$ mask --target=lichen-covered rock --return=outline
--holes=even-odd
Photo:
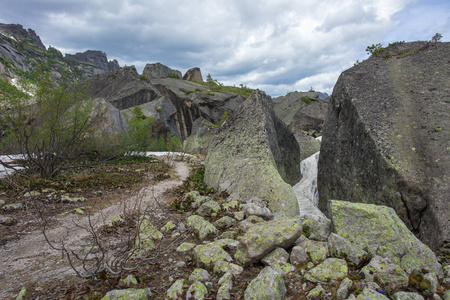
[[[307,299],[322,299],[323,294],[325,294],[325,290],[320,283],[316,287],[309,291],[307,295]]]
[[[199,281],[194,281],[196,282],[192,283],[188,290],[186,294],[186,299],[190,299],[201,300],[205,299],[205,298],[208,293],[208,291],[206,287],[203,283]]]
[[[212,124],[206,120],[202,116],[201,118],[196,119],[193,124],[191,133],[185,141],[184,146],[184,151],[188,153],[204,154],[206,155],[208,151],[209,144],[218,130],[217,125]]]
[[[102,299],[103,300],[111,300],[118,299],[116,300],[123,299],[121,300],[131,299],[144,300],[148,299],[148,297],[152,295],[150,288],[143,289],[139,289],[129,288],[131,289],[119,290],[113,290],[108,292]]]
[[[259,203],[250,203],[243,205],[243,210],[247,218],[250,216],[257,216],[262,218],[266,220],[270,220],[274,217],[273,216],[272,212],[266,207]]]
[[[428,280],[430,283],[430,285],[428,289],[427,289],[428,291],[433,293],[437,291],[438,282],[438,278],[437,278],[436,274],[430,272],[424,275],[424,280]]]
[[[228,238],[222,238],[224,239],[219,239],[208,244],[208,245],[213,246],[226,247],[230,249],[234,249],[238,246],[239,242],[236,240]]]
[[[346,277],[341,283],[337,291],[336,296],[337,299],[347,299],[349,290],[353,283],[353,281]]]
[[[249,228],[255,224],[264,222],[264,219],[260,218],[262,217],[255,216],[251,216],[246,219],[240,222],[238,226],[241,231],[243,232],[247,232]]]
[[[309,259],[309,257],[304,248],[300,246],[295,246],[294,248],[293,246],[290,256],[290,262],[293,264],[301,264],[307,262]]]
[[[187,283],[187,280],[185,279],[179,279],[173,283],[166,293],[167,298],[170,299],[180,299],[184,291],[184,287]]]
[[[286,287],[283,279],[280,273],[279,273],[271,267],[266,267],[260,272],[256,278],[252,280],[246,289],[244,295],[244,300],[282,300],[286,291]]]
[[[6,226],[11,226],[15,225],[17,221],[11,217],[10,216],[6,216],[0,215],[0,224]]]
[[[362,260],[364,256],[367,256],[367,252],[363,250],[358,246],[351,243],[346,239],[341,236],[332,232],[327,241],[329,253],[333,257],[346,259],[347,261],[356,265]]]
[[[231,299],[231,295],[230,290],[227,286],[223,285],[221,286],[220,286],[217,292],[216,299],[217,300],[226,300]]]
[[[209,201],[214,200],[209,196],[200,195],[200,193],[199,192],[194,190],[189,192],[184,195],[184,201],[190,201],[192,202],[191,205],[192,208],[197,208],[204,203]]]
[[[365,287],[362,293],[358,295],[357,300],[389,300],[387,297],[380,293],[372,289]]]
[[[292,264],[285,262],[286,263],[275,264],[270,267],[272,267],[283,276],[287,275],[287,274],[295,271],[297,269]]]
[[[188,251],[192,249],[196,246],[196,244],[185,242],[184,242],[178,247],[177,247],[176,251],[179,252],[184,252]]]
[[[161,229],[161,231],[165,232],[167,231],[171,231],[175,229],[176,227],[176,225],[171,221],[167,222]]]
[[[306,237],[312,240],[321,241],[327,241],[328,238],[331,232],[331,221],[328,219],[320,216],[312,215],[302,215],[301,218],[303,229],[304,234],[305,233]]]
[[[348,271],[347,262],[344,260],[336,258],[328,258],[322,263],[317,266],[306,272],[305,277],[308,281],[326,284],[330,281],[336,281],[341,279],[348,275]]]
[[[135,247],[136,249],[134,255],[138,257],[144,255],[148,252],[156,248],[156,243],[155,245],[154,240],[160,240],[163,238],[163,234],[158,230],[154,227],[148,219],[143,219],[140,223],[138,235],[135,240]]]
[[[292,245],[298,238],[301,234],[301,226],[298,219],[278,219],[273,221],[256,224],[250,227],[244,235],[238,238],[239,242],[235,256],[237,261],[243,264],[250,264],[256,262],[278,247],[286,248]]]
[[[271,252],[261,260],[265,265],[272,266],[278,265],[287,262],[289,258],[289,253],[285,250],[282,248],[278,247]]]
[[[216,227],[220,228],[221,229],[226,229],[231,227],[235,225],[236,224],[236,220],[235,219],[228,216],[225,216],[219,219],[215,222]]]
[[[382,285],[391,284],[391,283],[397,286],[407,286],[409,281],[407,274],[398,266],[394,264],[386,258],[383,258],[379,256],[374,256],[368,265],[361,269],[361,273],[365,275],[366,280],[373,281],[377,283]]]
[[[192,227],[198,231],[198,235],[200,239],[204,239],[209,235],[213,234],[217,234],[218,232],[217,228],[212,224],[206,220],[202,217],[201,216],[193,215],[188,218],[187,221],[188,226]]]
[[[420,270],[425,269],[436,273],[439,277],[443,276],[442,268],[433,252],[424,244],[413,235],[399,218],[393,209],[388,207],[375,205],[332,200],[330,203],[330,209],[333,225],[336,233],[347,239],[347,240],[365,250],[372,256],[378,255],[379,256],[389,258],[394,264],[398,265],[409,274],[416,269]]]
[[[143,75],[150,79],[163,78],[172,77],[180,79],[182,78],[182,75],[180,71],[176,70],[174,70],[158,62],[158,63],[151,64],[147,64],[144,69],[143,71]]]
[[[450,43],[435,43],[431,46],[427,41],[407,43],[395,43],[376,55],[342,73],[334,87],[323,131],[318,177],[320,200],[319,206],[323,211],[327,210],[328,201],[332,199],[344,199],[348,201],[370,203],[392,207],[408,228],[419,234],[419,239],[436,252],[446,241],[450,241],[450,221],[448,217],[450,188],[448,177],[450,170],[448,142],[450,138],[450,112],[447,101],[450,97],[450,81],[446,61],[450,61]]]
[[[223,248],[217,245],[210,245],[199,245],[194,248],[193,255],[194,259],[198,266],[210,267],[214,266],[216,262],[220,261],[224,261],[231,262],[232,258]]]
[[[311,259],[311,261],[316,262],[316,261],[325,260],[329,255],[328,250],[328,246],[326,242],[310,241],[306,244],[305,250],[308,255]]]
[[[231,289],[233,284],[233,280],[234,276],[232,272],[227,272],[219,279],[218,284],[220,286],[226,286],[230,291]]]
[[[203,216],[208,216],[212,214],[212,213],[216,213],[220,211],[221,209],[220,205],[215,201],[211,200],[201,204],[197,211],[197,213]]]
[[[220,192],[225,191],[229,193],[231,198],[247,201],[254,197],[267,201],[269,209],[278,215],[293,217],[299,214],[297,198],[290,184],[297,183],[300,177],[300,163],[299,148],[294,136],[280,120],[274,115],[270,97],[259,91],[255,91],[233,114],[222,127],[210,143],[208,154],[205,161],[205,183]]]
[[[122,279],[122,283],[123,282],[125,286],[130,287],[138,284],[138,281],[137,280],[133,275],[129,274],[126,278]]]
[[[208,281],[210,277],[208,272],[204,269],[198,268],[194,270],[189,277],[189,281],[192,282],[198,281],[203,282]]]
[[[396,300],[424,300],[424,298],[419,294],[412,292],[404,292],[400,291],[402,292],[397,292],[393,295],[393,299]]]

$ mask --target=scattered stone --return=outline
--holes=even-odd
[[[7,204],[3,206],[2,205],[2,210],[7,211],[12,211],[21,209],[23,205],[21,204],[23,203],[10,203],[12,204]]]
[[[223,261],[217,261],[216,263],[215,261],[213,272],[217,274],[221,274],[225,273],[233,271],[232,270],[231,265],[229,262]]]
[[[235,239],[237,235],[236,231],[232,230],[229,230],[224,232],[218,237],[221,239]]]
[[[226,300],[231,299],[230,289],[227,286],[223,285],[224,286],[220,286],[217,293],[216,300]]]
[[[238,211],[240,212],[234,212],[233,214],[235,219],[239,221],[242,221],[245,217],[245,213],[242,211]]]
[[[431,272],[426,274],[425,273],[424,280],[428,280],[430,283],[430,285],[428,289],[427,289],[428,291],[433,293],[437,291],[438,281],[437,275]]]
[[[204,282],[208,281],[210,277],[208,272],[204,269],[198,268],[194,270],[189,277],[189,281],[191,282],[200,281],[200,282]]]
[[[244,232],[247,232],[249,228],[255,224],[261,223],[265,222],[263,221],[265,220],[260,217],[255,216],[251,216],[246,219],[240,222],[238,227],[239,227],[240,230]]]
[[[223,209],[226,211],[228,211],[232,209],[236,209],[240,207],[240,205],[239,201],[235,200],[231,200],[233,201],[227,202],[222,204]]]
[[[172,231],[171,238],[175,238],[181,235],[182,234],[177,231],[174,231],[173,233]]]
[[[271,267],[265,267],[259,274],[256,278],[252,280],[246,289],[244,295],[245,300],[255,299],[266,300],[272,300],[283,299],[284,295],[286,292],[286,287],[283,279],[281,274]]]
[[[214,213],[215,213],[219,212],[221,208],[219,204],[215,201],[214,200],[210,200],[210,201],[205,202],[198,208],[197,213],[203,216],[208,216]]]
[[[362,293],[358,295],[357,300],[389,300],[387,297],[380,293],[372,289],[365,287]]]
[[[198,235],[200,239],[205,239],[208,235],[213,234],[217,234],[218,232],[217,228],[212,224],[204,219],[203,217],[195,215],[191,216],[187,219],[187,221],[188,225],[198,231]]]
[[[205,298],[208,293],[208,291],[206,287],[203,283],[199,281],[195,281],[189,288],[186,294],[186,299],[190,299],[201,300]]]
[[[226,229],[231,227],[235,225],[236,224],[236,220],[235,219],[228,216],[224,216],[215,222],[215,226],[220,229]]]
[[[226,286],[230,291],[231,289],[233,284],[233,280],[234,276],[232,272],[227,272],[219,279],[218,284],[220,286]]]
[[[231,239],[219,239],[215,241],[210,243],[209,245],[214,246],[227,247],[230,249],[234,249],[238,246],[239,242],[237,240]]]
[[[308,281],[326,284],[330,281],[336,281],[341,279],[348,275],[348,271],[347,262],[344,260],[336,258],[328,258],[322,263],[317,266],[306,272],[305,277]]]
[[[383,286],[386,285],[393,284],[397,286],[407,286],[409,282],[408,276],[399,266],[392,263],[389,259],[380,257],[381,256],[375,256],[370,262],[370,263],[363,268],[359,271],[365,275],[366,280],[373,281]]]
[[[327,241],[328,245],[328,249],[331,256],[333,257],[345,259],[349,262],[356,265],[360,263],[364,256],[367,256],[367,252],[363,250],[359,247],[350,243],[348,240],[332,232]]]
[[[161,229],[161,231],[165,232],[174,230],[176,227],[176,225],[171,221],[167,222]]]
[[[181,223],[178,223],[177,228],[177,230],[181,233],[186,231],[187,230],[186,226],[183,222],[179,222]]]
[[[424,300],[424,298],[419,294],[412,292],[406,292],[400,291],[402,292],[397,292],[393,295],[393,299],[396,300]]]
[[[193,253],[193,257],[198,266],[213,267],[216,262],[220,261],[224,261],[231,262],[232,258],[223,248],[217,245],[200,245],[195,247]]]
[[[286,262],[287,263],[276,264],[272,266],[276,271],[277,271],[283,276],[287,275],[287,274],[292,272],[296,270],[295,266]]]
[[[201,194],[197,191],[190,191],[190,192],[185,194],[184,199],[184,201],[192,200],[191,207],[193,208],[197,208],[203,203],[212,200],[212,198],[208,196],[199,195]]]
[[[444,300],[450,300],[450,289],[448,289],[448,290],[444,292]]]
[[[336,297],[338,298],[336,299],[347,299],[349,290],[353,283],[353,281],[346,277],[341,283],[337,291]]]
[[[259,203],[250,203],[243,205],[243,210],[247,218],[250,216],[257,216],[262,218],[265,220],[269,220],[273,219],[273,215],[271,211],[266,207]]]
[[[243,264],[250,264],[256,262],[278,247],[283,247],[283,248],[291,246],[298,238],[301,234],[301,226],[297,219],[287,219],[283,218],[268,222],[252,225],[244,235],[238,238],[240,242],[235,255],[237,261]]]
[[[393,263],[398,265],[409,274],[416,269],[420,270],[423,269],[434,272],[441,278],[443,277],[442,269],[434,253],[411,233],[392,208],[388,207],[375,205],[332,200],[330,203],[330,210],[334,227],[337,234],[345,238],[352,243],[367,251],[372,257],[377,255],[383,257],[389,258]]]
[[[296,246],[292,248],[292,249],[290,257],[290,262],[293,264],[301,264],[307,262],[309,259],[309,257],[305,250],[305,249],[300,246]]]
[[[179,279],[171,285],[171,286],[166,293],[166,296],[170,299],[180,299],[183,293],[184,286],[187,282],[187,280],[185,279]]]
[[[289,253],[285,250],[282,248],[278,247],[271,252],[261,260],[265,265],[269,266],[273,266],[282,264],[287,262],[289,258]]]
[[[7,216],[0,215],[0,224],[6,226],[12,226],[16,224],[17,222],[16,220],[11,217]]]
[[[61,196],[61,200],[62,202],[66,202],[73,203],[82,202],[86,201],[86,198],[82,196],[83,197],[71,197],[68,195],[63,195]]]
[[[132,275],[130,274],[124,279],[122,279],[122,280],[125,285],[126,286],[131,287],[129,286],[137,285],[138,283],[137,279]]]
[[[321,284],[318,284],[317,286],[308,292],[307,297],[309,300],[310,298],[317,299],[322,299],[322,295],[325,294],[325,291]]]
[[[305,250],[306,252],[313,262],[325,260],[329,255],[328,250],[328,246],[326,242],[313,241],[309,241],[306,245]]]
[[[113,290],[108,292],[102,299],[103,300],[124,299],[128,299],[145,300],[152,295],[150,288],[143,289],[139,289],[129,288],[130,289],[118,290]]]
[[[196,246],[196,244],[185,242],[184,242],[178,247],[177,247],[176,251],[179,252],[184,252],[188,251],[192,249]]]
[[[41,193],[37,191],[29,191],[31,192],[27,192],[22,196],[27,197],[36,197],[41,195]]]
[[[320,216],[312,215],[302,215],[301,218],[303,228],[303,232],[308,239],[319,241],[327,241],[328,238],[331,232],[331,221],[328,219]]]
[[[5,200],[1,199],[0,200],[0,206],[4,205],[6,202]]]

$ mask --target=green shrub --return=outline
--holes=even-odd
[[[307,104],[308,104],[308,105],[313,103],[313,101],[309,98],[305,96],[301,97],[301,100]]]
[[[145,74],[141,74],[139,77],[140,80],[143,81],[147,81],[148,79]]]
[[[385,48],[381,46],[383,45],[380,43],[376,44],[372,44],[371,46],[367,46],[367,49],[366,47],[365,51],[372,56],[376,56],[379,53],[385,49]]]

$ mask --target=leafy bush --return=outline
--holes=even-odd
[[[313,101],[309,98],[305,96],[301,97],[301,100],[307,104],[308,104],[308,105],[313,103]]]
[[[366,47],[365,51],[372,56],[376,56],[379,53],[385,49],[385,48],[381,46],[383,45],[380,43],[376,44],[372,44],[371,46],[367,46],[367,49]]]
[[[441,35],[443,34],[437,33],[432,37],[431,42],[436,42],[434,43],[439,42],[440,42],[443,36]]]

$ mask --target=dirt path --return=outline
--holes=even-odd
[[[74,273],[67,263],[61,256],[60,252],[52,250],[46,242],[41,231],[34,231],[29,233],[19,240],[10,242],[0,248],[0,299],[7,299],[16,295],[22,288],[34,283],[38,285],[55,278],[60,278]],[[158,205],[154,199],[160,199],[165,191],[181,184],[189,175],[189,168],[185,162],[174,162],[173,172],[170,179],[162,181],[150,187],[143,188],[139,194],[128,199],[124,199],[94,214],[91,218],[97,224],[102,225],[111,221],[113,217],[120,215],[125,207],[129,208],[141,203],[141,207],[153,206]],[[86,231],[74,225],[73,221],[80,225],[86,226],[89,220],[85,215],[78,216],[70,215],[66,217],[60,217],[58,221],[61,225],[48,230],[48,235],[51,240],[57,240],[67,236],[64,241],[71,247],[85,247],[82,240],[88,237]]]

